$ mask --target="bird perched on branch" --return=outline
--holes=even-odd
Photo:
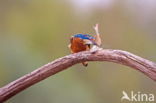
[[[71,53],[75,53],[83,51],[89,51],[90,50],[92,45],[97,46],[101,46],[101,40],[100,35],[98,31],[98,25],[97,23],[95,27],[94,27],[96,34],[95,36],[92,36],[88,34],[76,34],[72,36],[70,40],[70,44],[68,45],[69,49],[70,47]],[[82,62],[82,63],[85,67],[89,64],[87,62]]]

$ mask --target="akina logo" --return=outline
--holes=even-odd
[[[124,91],[122,91],[122,95],[124,96],[121,97],[121,101],[127,100],[128,101],[142,102],[149,102],[147,103],[155,101],[154,94],[150,93],[146,94],[148,93],[143,93],[139,91],[140,92],[136,92],[132,91],[129,93],[128,93]]]

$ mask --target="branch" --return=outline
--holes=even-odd
[[[28,74],[27,74],[20,78],[12,82],[1,88],[0,89],[0,102],[3,102],[7,100],[18,93],[31,86],[41,81],[42,80],[46,79],[46,78],[72,66],[72,65],[86,61],[106,61],[113,62],[131,67],[143,73],[150,78],[155,81],[156,81],[156,63],[150,61],[142,58],[131,53],[125,51],[119,50],[101,49],[103,50],[92,51],[86,51],[73,54],[60,58],[45,65]]]

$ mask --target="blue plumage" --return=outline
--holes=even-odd
[[[88,34],[77,34],[73,36],[76,37],[83,39],[87,39],[89,40],[96,39],[94,37]]]

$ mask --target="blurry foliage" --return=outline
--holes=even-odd
[[[92,26],[96,23],[100,23],[100,30],[103,42],[103,48],[121,49],[126,50],[153,61],[156,61],[156,50],[155,46],[156,42],[156,35],[151,34],[155,31],[146,30],[137,23],[134,15],[124,6],[122,2],[115,2],[110,8],[105,10],[101,7],[95,7],[90,11],[84,13],[82,9],[77,8],[77,10],[74,9],[73,5],[69,2],[70,0],[59,1],[55,0],[2,0],[0,2],[0,72],[0,86],[3,86],[16,79],[57,58],[67,55],[70,53],[67,47],[70,36],[76,33],[85,33],[94,34]],[[156,93],[155,83],[141,73],[124,66],[112,63],[98,62],[90,62],[88,67],[84,68],[81,64],[76,65],[41,82],[20,93],[8,101],[8,103],[82,103],[97,103],[110,102],[108,103],[120,102],[121,93],[123,90],[128,91],[134,90],[135,91],[140,91],[152,93]],[[150,25],[146,25],[147,28],[152,26]],[[154,29],[156,24],[152,24]]]

